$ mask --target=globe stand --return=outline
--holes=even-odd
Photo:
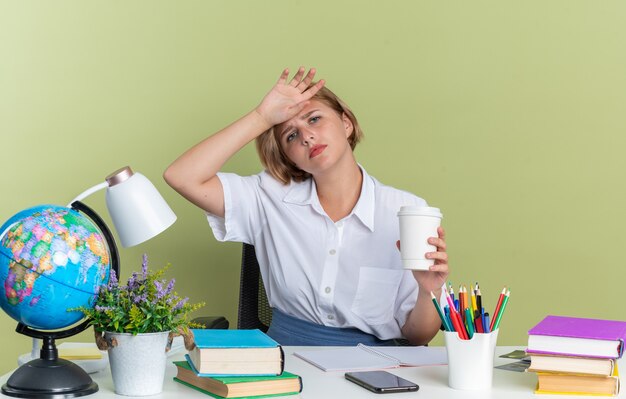
[[[89,327],[89,320],[86,320],[74,327],[60,331],[42,331],[33,329],[19,322],[15,332],[34,338],[42,339],[43,343],[40,353],[40,358],[29,361],[16,369],[1,389],[3,394],[14,397],[38,399],[60,399],[77,397],[89,395],[98,391],[98,386],[82,368],[68,360],[58,358],[58,352],[55,340],[76,335]],[[111,232],[98,214],[86,205],[79,201],[75,201],[70,206],[76,210],[85,213],[98,227],[103,234],[109,249],[112,268],[119,277],[119,254]]]
[[[16,328],[17,332],[29,336],[43,339],[43,344],[40,353],[40,358],[32,360],[19,367],[2,387],[2,393],[9,396],[24,398],[43,399],[54,399],[80,397],[94,393],[98,391],[98,386],[82,368],[67,360],[58,358],[58,352],[55,342],[56,338],[64,338],[82,331],[88,326],[88,322],[84,322],[78,326],[66,331],[48,333],[32,329],[21,323]]]

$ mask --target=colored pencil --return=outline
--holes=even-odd
[[[450,318],[453,328],[457,333],[461,339],[467,339],[465,330],[462,324],[460,316],[455,307],[456,302],[458,305],[458,300],[453,300],[449,292],[446,290],[446,299],[449,305]]]
[[[482,321],[482,317],[480,314],[476,316],[474,320],[475,329],[477,333],[484,333],[483,323]]]
[[[477,309],[481,314],[481,316],[483,312],[482,309],[482,298],[481,293],[479,287],[476,291],[476,301]],[[477,284],[478,286],[478,283]]]
[[[453,299],[448,291],[446,291],[446,299],[449,305],[451,311],[455,308],[455,304]]]
[[[454,329],[452,321],[450,315],[450,309],[449,305],[445,305],[444,308],[444,312],[448,326],[451,328],[450,331],[454,331]]]
[[[473,337],[474,333],[473,319],[471,313],[470,307],[466,307],[465,310],[466,318],[466,322],[468,333],[469,340]]]
[[[494,330],[498,328],[507,304],[510,296],[510,290],[507,290],[501,306],[497,315],[495,318],[496,320],[494,324]]]
[[[493,331],[496,317],[500,309],[503,300],[506,293],[506,287],[504,287],[498,299],[495,310],[493,314],[493,318],[492,318],[490,327],[490,331]]]
[[[453,322],[454,324],[455,322],[455,328],[460,338],[465,340],[469,339],[468,334],[463,322],[459,313],[455,311],[451,314]]]
[[[471,313],[474,318],[476,314],[476,312],[478,309],[477,305],[477,301],[476,296],[474,291],[472,291],[471,294]]]
[[[432,301],[441,320],[445,330],[447,331],[451,331],[450,327],[448,325],[445,317],[434,294],[431,290],[431,297]]]
[[[490,323],[489,321],[490,317],[489,313],[484,313],[484,318],[485,322],[484,325],[485,329],[485,333],[489,333],[493,330],[490,329]]]

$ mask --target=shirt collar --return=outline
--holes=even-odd
[[[375,192],[375,188],[373,178],[369,176],[363,167],[359,163],[359,167],[362,173],[363,179],[360,196],[354,208],[348,217],[354,214],[370,231],[374,231]],[[297,205],[311,205],[319,214],[326,215],[319,201],[314,180],[310,178],[305,181],[300,183],[292,183],[290,188],[283,199],[284,202]]]

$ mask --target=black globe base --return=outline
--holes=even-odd
[[[24,398],[43,399],[55,399],[79,397],[98,392],[98,386],[82,368],[67,360],[58,358],[54,360],[35,359],[23,365],[16,370],[2,387],[2,393],[9,396]]]

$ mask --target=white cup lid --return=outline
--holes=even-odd
[[[442,218],[443,216],[439,208],[433,207],[427,207],[411,205],[409,206],[402,206],[399,211],[397,215],[400,216],[426,216]]]

